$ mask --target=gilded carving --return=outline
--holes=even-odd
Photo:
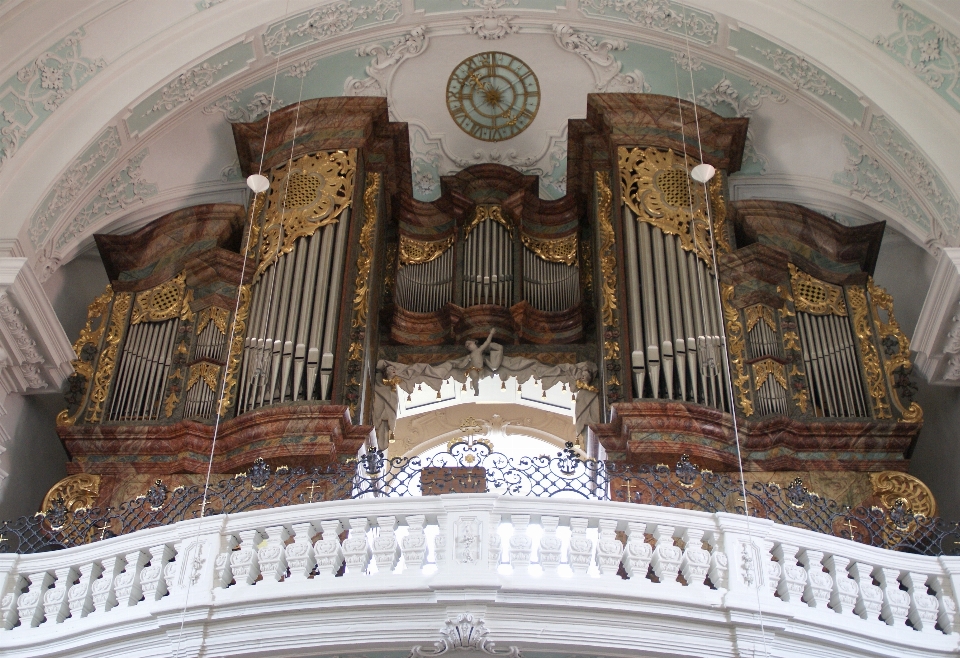
[[[215,325],[221,334],[226,335],[230,312],[226,309],[214,306],[211,306],[200,311],[198,315],[196,334],[200,334],[211,321]]]
[[[234,400],[237,376],[243,350],[244,338],[246,331],[245,323],[248,315],[251,296],[250,291],[251,285],[247,284],[240,287],[238,308],[234,324],[233,339],[231,343],[227,361],[227,371],[224,379],[223,394],[220,401],[219,410],[219,415],[223,416],[232,405]]]
[[[470,234],[474,228],[487,219],[491,219],[499,223],[507,229],[511,236],[513,235],[512,231],[512,227],[507,218],[502,213],[502,208],[498,205],[491,205],[481,204],[476,206],[475,211],[471,219],[464,228],[464,239]]]
[[[540,239],[521,233],[521,240],[525,246],[543,260],[550,262],[562,263],[572,267],[576,263],[578,242],[577,235],[573,234],[562,238],[554,239]]]
[[[772,376],[781,387],[785,390],[787,389],[786,375],[784,365],[772,359],[764,359],[753,364],[754,376],[754,386],[757,390]]]
[[[216,392],[220,376],[220,366],[207,362],[199,362],[190,367],[186,389],[188,392],[200,381],[206,384],[210,390]]]
[[[792,350],[799,351],[801,350],[799,341],[799,337],[797,333],[792,331],[788,331],[783,333],[784,345],[785,350]]]
[[[372,172],[366,175],[366,188],[364,192],[364,215],[365,221],[360,233],[360,248],[353,306],[354,310],[353,327],[358,328],[366,325],[370,278],[373,256],[373,242],[375,235],[378,211],[377,204],[381,181],[381,174]]]
[[[279,257],[292,251],[298,238],[311,236],[318,228],[337,222],[341,213],[351,205],[356,167],[356,149],[345,151],[319,152],[303,156],[289,164],[281,164],[273,170],[271,187],[268,193],[269,204],[264,220],[257,277]]]
[[[877,350],[873,342],[873,334],[871,329],[867,298],[864,289],[859,286],[851,286],[847,289],[849,301],[853,312],[854,331],[858,336],[861,359],[873,404],[875,417],[879,419],[890,418],[891,414],[889,405],[886,401],[886,391],[884,383],[884,375],[882,371]]]
[[[778,331],[773,313],[773,309],[767,306],[760,304],[756,304],[744,309],[744,312],[747,324],[747,333],[751,332],[758,322],[762,321],[774,332]]]
[[[796,309],[801,312],[817,315],[826,315],[831,314],[846,317],[847,311],[843,296],[843,288],[822,281],[796,268],[793,264],[788,264],[791,277],[791,286],[793,290]]]
[[[104,292],[88,306],[87,321],[74,344],[73,349],[77,357],[72,363],[75,373],[87,381],[87,387],[93,376],[93,360],[83,360],[82,351],[88,346],[98,348],[106,326],[106,322],[102,317],[113,298],[113,292],[112,285],[108,284]],[[74,425],[84,406],[80,404],[73,416],[69,415],[68,410],[64,410],[59,413],[56,420],[57,425]],[[100,319],[98,328],[94,330],[93,326],[96,319]]]
[[[891,392],[892,401],[901,414],[901,422],[922,423],[923,415],[922,409],[918,403],[911,401],[909,406],[905,409],[898,393],[895,378],[896,371],[901,368],[908,373],[912,366],[910,358],[910,341],[901,329],[894,315],[892,296],[883,288],[876,285],[871,276],[867,284],[873,317],[876,324],[881,343],[885,346],[889,344],[892,352],[894,342],[898,351],[892,354],[885,350],[883,357],[886,375]],[[879,312],[882,308],[887,313],[887,321],[884,322]]]
[[[744,415],[748,417],[753,415],[754,411],[749,388],[750,377],[745,373],[745,357],[746,349],[743,328],[738,310],[733,304],[734,286],[726,284],[721,284],[722,292],[722,303],[728,342],[728,349],[730,360],[734,368],[733,383],[738,393],[738,405]]]
[[[709,184],[709,196],[710,206],[709,210],[713,220],[714,236],[716,243],[718,254],[729,253],[733,251],[733,247],[728,243],[725,228],[726,218],[727,214],[726,209],[726,203],[723,193],[726,187],[723,173],[718,171]]]
[[[186,273],[182,272],[181,274],[148,290],[137,293],[135,298],[133,311],[130,322],[132,326],[143,322],[159,322],[180,316],[182,312],[182,303],[184,298]]]
[[[164,411],[166,418],[171,418],[180,400],[176,390],[171,390],[164,404]]]
[[[601,307],[602,321],[604,325],[614,327],[618,325],[614,312],[617,308],[616,291],[616,272],[615,235],[610,216],[612,205],[612,192],[609,185],[609,174],[605,172],[596,172],[597,202],[598,228],[600,243],[599,252],[601,271],[601,286],[602,300]]]
[[[404,265],[423,264],[432,261],[448,250],[454,244],[454,235],[443,240],[432,242],[418,241],[403,235],[399,237],[399,251],[400,263]]]
[[[103,348],[98,361],[97,370],[93,378],[93,387],[87,412],[86,420],[93,423],[100,422],[102,418],[103,409],[108,393],[116,363],[118,346],[125,332],[127,315],[131,304],[132,293],[118,293],[115,297],[109,325]]]
[[[43,500],[41,511],[45,511],[51,509],[55,500],[62,499],[64,506],[71,512],[92,507],[96,504],[100,487],[101,475],[81,473],[66,477],[50,488]]]
[[[929,518],[937,516],[937,504],[931,491],[921,480],[909,474],[893,471],[882,472],[869,474],[874,494],[879,497],[882,504],[888,508],[892,508],[898,499],[904,499],[912,514],[925,516]]]
[[[678,156],[670,149],[665,151],[654,148],[635,148],[619,147],[618,151],[622,201],[633,211],[638,221],[646,222],[668,234],[677,236],[683,249],[694,253],[712,268],[711,241],[706,202],[703,187],[690,184],[688,165],[682,156]],[[700,163],[690,161],[690,167]],[[715,196],[720,196],[719,188]]]

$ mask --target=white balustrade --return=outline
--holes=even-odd
[[[957,592],[960,587],[960,558],[902,554],[756,519],[623,503],[498,497],[486,493],[402,499],[378,499],[316,503],[195,520],[134,533],[67,550],[34,555],[0,555],[0,656],[87,655],[97,645],[103,655],[168,655],[183,613],[195,653],[201,643],[209,655],[231,655],[228,625],[218,634],[219,614],[238,620],[272,611],[359,609],[357,604],[379,606],[377,614],[422,617],[430,610],[446,611],[459,600],[467,613],[473,600],[490,612],[502,601],[509,607],[504,620],[550,601],[551,618],[576,626],[586,608],[629,626],[656,610],[659,629],[668,628],[672,614],[679,630],[687,617],[734,630],[716,637],[759,632],[753,624],[758,605],[764,614],[766,634],[777,634],[789,625],[790,633],[776,638],[779,655],[811,655],[808,643],[828,633],[837,655],[879,656],[950,655],[960,650]],[[499,637],[534,649],[539,639],[519,622],[503,624],[517,635]],[[137,649],[125,649],[126,625],[142,639]],[[68,640],[53,642],[59,628],[69,629]],[[698,653],[732,653],[718,645]],[[303,650],[322,650],[325,639]]]

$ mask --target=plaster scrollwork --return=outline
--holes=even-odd
[[[418,200],[427,201],[434,200],[439,192],[440,182],[440,170],[442,155],[438,142],[431,142],[423,129],[418,126],[410,125],[411,162],[414,194]]]
[[[145,148],[130,158],[122,169],[111,177],[97,192],[93,199],[85,206],[61,232],[54,243],[58,251],[76,239],[93,224],[117,211],[126,209],[132,205],[140,203],[158,193],[158,187],[145,179],[142,170],[143,161],[150,152]]]
[[[508,35],[519,31],[519,27],[511,23],[517,16],[506,15],[499,12],[509,1],[514,5],[519,5],[519,0],[462,0],[463,6],[471,6],[482,10],[482,13],[466,17],[469,24],[464,30],[469,34],[476,34],[480,39],[489,40],[498,40]]]
[[[842,99],[836,90],[830,84],[823,72],[800,55],[778,48],[773,49],[755,47],[753,48],[770,61],[773,70],[786,80],[799,91],[803,90],[819,96],[831,96]]]
[[[316,66],[319,60],[314,60],[312,61],[304,61],[293,65],[286,71],[285,76],[300,79],[305,78]]]
[[[622,65],[610,52],[626,50],[627,46],[623,40],[613,39],[599,41],[584,33],[578,33],[572,26],[561,24],[554,24],[553,29],[555,39],[559,46],[569,52],[579,55],[589,66],[594,76],[597,92],[608,93],[648,93],[651,88],[645,81],[642,72],[635,70],[629,73],[621,73]]]
[[[630,23],[650,29],[688,35],[690,37],[705,43],[715,43],[719,32],[719,24],[711,14],[684,7],[681,3],[665,0],[579,0],[579,9],[584,14],[605,16],[609,13],[625,19]]]
[[[960,355],[957,355],[950,358],[947,363],[943,376],[943,380],[956,381],[960,380]]]
[[[356,4],[351,0],[338,0],[301,13],[288,19],[269,26],[262,38],[265,51],[271,55],[352,30],[358,22],[369,21],[383,22],[396,19],[402,12],[402,0],[377,0],[368,4]]]
[[[496,651],[495,643],[488,639],[489,631],[481,617],[469,614],[460,614],[455,617],[448,618],[440,632],[440,640],[434,643],[434,649],[424,649],[419,645],[412,648],[409,658],[425,658],[443,655],[453,651],[467,651],[478,652],[490,655],[506,656],[508,658],[521,658],[522,654],[519,648],[511,645],[506,651]]]
[[[81,55],[81,42],[85,35],[83,29],[78,29],[22,68],[0,87],[0,169],[12,157],[27,138],[72,94],[106,66],[104,59],[91,59]]]
[[[206,106],[201,110],[205,114],[213,114],[220,111],[227,121],[247,123],[254,121],[267,113],[271,107],[276,108],[283,107],[283,100],[265,92],[258,92],[254,93],[251,101],[245,104],[240,101],[241,91],[236,91]]]
[[[243,180],[242,170],[238,159],[235,159],[233,163],[221,169],[220,176],[220,180],[223,182],[231,182]]]
[[[48,245],[36,254],[33,269],[38,281],[42,284],[49,279],[52,274],[58,270],[61,265],[61,258],[55,254],[52,245]]]
[[[214,84],[217,73],[234,60],[227,60],[220,63],[213,64],[205,62],[182,73],[175,79],[161,89],[159,98],[152,107],[145,112],[143,117],[161,110],[169,111],[190,102],[203,91]]]
[[[44,363],[44,359],[37,349],[36,342],[32,339],[28,327],[20,320],[20,311],[13,304],[6,293],[0,293],[0,317],[18,349],[23,360],[19,367],[23,375],[27,388],[34,389],[42,389],[50,386],[42,374],[38,364]]]
[[[685,71],[703,71],[705,68],[701,59],[687,53],[681,52],[675,52],[672,56],[672,61]]]
[[[781,105],[787,101],[786,96],[772,88],[756,80],[751,80],[750,84],[754,89],[749,93],[741,93],[727,77],[723,76],[713,87],[703,90],[696,98],[697,105],[711,109],[724,104],[732,108],[738,117],[750,117],[761,107],[764,99],[768,98]]]
[[[408,33],[394,40],[390,46],[385,48],[378,43],[367,44],[357,49],[356,53],[358,57],[372,57],[373,61],[365,68],[368,78],[358,79],[349,76],[344,83],[344,96],[388,96],[393,75],[399,65],[408,59],[418,56],[425,51],[429,43],[425,26],[418,26]]]
[[[953,354],[960,353],[960,314],[952,316],[953,325],[946,335],[946,340],[943,348],[943,352]]]
[[[898,31],[888,36],[878,36],[873,42],[909,70],[946,100],[956,109],[960,110],[960,97],[955,88],[960,79],[960,39],[942,26],[901,2],[894,2],[893,7],[898,13]]]
[[[39,247],[47,235],[50,229],[61,217],[70,204],[77,200],[96,174],[116,158],[122,148],[119,133],[115,127],[110,127],[100,135],[93,146],[75,160],[58,180],[30,221],[29,234],[34,247]]]

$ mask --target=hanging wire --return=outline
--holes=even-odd
[[[727,331],[723,316],[723,304],[719,281],[719,268],[717,256],[715,229],[709,195],[708,180],[702,182],[710,239],[710,251],[714,273],[714,290],[721,315],[718,319],[723,336],[722,345],[722,359],[726,378],[727,392],[736,448],[747,534],[751,544],[755,546],[750,519],[749,505],[745,483],[742,452],[729,357]],[[690,41],[685,6],[681,4],[682,18],[691,88],[692,100],[700,162],[703,163],[703,151],[695,88]],[[760,595],[759,579],[762,574],[758,572],[756,594],[759,623],[764,650],[764,656],[770,656],[765,630]],[[686,162],[686,146],[681,113],[681,135],[684,140],[684,153]],[[681,103],[678,92],[678,104]],[[692,239],[696,240],[695,231]]]

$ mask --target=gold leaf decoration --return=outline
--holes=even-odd
[[[251,284],[241,285],[239,292],[239,302],[233,330],[233,339],[231,343],[227,361],[227,371],[224,379],[223,392],[219,406],[219,416],[224,416],[232,405],[234,400],[238,371],[243,350],[244,339],[246,331],[245,323],[248,315],[251,296],[250,292]]]
[[[618,153],[621,182],[621,198],[635,215],[637,220],[655,226],[665,233],[677,236],[683,249],[695,254],[712,268],[711,243],[707,205],[702,186],[690,184],[689,169],[700,163],[689,159],[685,163],[683,156],[678,156],[670,149],[618,147]],[[719,186],[719,177],[715,177],[710,187]],[[721,189],[717,187],[715,198],[722,198]],[[725,206],[721,205],[722,210],[725,218]]]
[[[562,263],[568,266],[572,266],[576,263],[577,257],[578,240],[576,234],[556,239],[538,239],[521,232],[521,239],[524,245],[539,257],[548,262]]]
[[[97,503],[101,480],[101,475],[81,473],[68,476],[51,487],[44,498],[41,508],[41,513],[51,509],[55,500],[62,499],[66,509],[72,512],[93,507]]]
[[[218,387],[220,376],[220,366],[207,362],[200,362],[190,366],[186,390],[189,391],[200,381],[206,384],[211,391],[216,392]]]
[[[227,326],[230,312],[226,309],[214,306],[200,310],[198,316],[196,334],[200,334],[210,322],[213,322],[221,334],[226,335],[227,331]]]
[[[743,309],[747,324],[747,332],[751,332],[761,319],[773,332],[777,331],[776,322],[774,316],[773,311],[770,307],[760,304],[756,304]]]
[[[826,315],[831,314],[846,317],[847,311],[841,287],[824,282],[796,268],[793,264],[788,264],[791,277],[791,285],[793,290],[795,307],[798,311],[816,315]]]
[[[772,359],[764,359],[756,362],[752,365],[754,373],[754,388],[758,389],[772,376],[783,389],[787,390],[787,383],[784,365]]]
[[[280,256],[292,252],[297,240],[311,235],[319,228],[336,222],[344,209],[350,206],[353,194],[356,165],[356,149],[319,152],[303,156],[289,164],[283,163],[273,169],[271,186],[268,195],[269,205],[264,218],[257,277]]]
[[[891,337],[896,341],[898,350],[894,355],[883,353],[882,358],[885,365],[885,371],[889,386],[892,393],[891,397],[894,404],[900,412],[902,422],[919,423],[923,421],[923,411],[919,404],[913,402],[905,409],[897,393],[896,383],[894,379],[895,373],[901,367],[908,371],[912,368],[910,357],[910,340],[902,331],[895,317],[892,296],[883,288],[875,284],[874,280],[870,276],[867,286],[871,302],[872,313],[882,344],[886,338]],[[879,310],[886,311],[888,321],[884,322],[880,315]]]
[[[137,293],[135,298],[133,311],[130,322],[131,325],[147,322],[159,322],[180,316],[182,311],[182,304],[184,296],[186,275],[184,271],[181,274],[148,290]]]
[[[929,518],[937,516],[937,504],[931,491],[921,480],[909,474],[893,471],[887,471],[878,473],[872,473],[870,477],[874,494],[878,496],[885,507],[892,509],[898,499],[903,499],[913,514],[925,516]]]
[[[754,410],[749,388],[750,377],[745,373],[745,355],[746,351],[743,328],[738,310],[733,304],[734,286],[727,284],[722,284],[722,304],[728,341],[728,353],[734,368],[733,382],[738,392],[738,405],[745,417],[753,416]]]
[[[847,290],[848,297],[853,313],[854,330],[858,338],[862,366],[866,375],[868,386],[873,403],[875,417],[879,419],[890,418],[891,414],[889,405],[886,400],[886,392],[883,375],[877,350],[873,342],[873,334],[871,329],[868,305],[865,290],[859,286],[850,286]]]
[[[600,242],[599,253],[601,271],[601,288],[602,298],[601,311],[603,324],[607,326],[616,327],[618,322],[613,312],[617,309],[616,288],[616,274],[615,233],[611,222],[612,192],[609,185],[609,174],[605,172],[596,172],[598,230]]]
[[[450,248],[454,243],[454,235],[439,241],[432,242],[418,241],[403,235],[399,237],[399,247],[400,263],[403,265],[423,264],[434,260]]]
[[[486,219],[491,219],[499,223],[506,228],[512,237],[512,227],[508,220],[502,213],[502,208],[498,205],[481,204],[477,206],[471,219],[464,228],[464,240],[470,233],[470,232]]]
[[[75,372],[86,380],[88,389],[93,375],[93,363],[81,359],[81,353],[88,344],[98,349],[106,326],[106,319],[102,317],[104,313],[113,299],[113,292],[112,285],[108,284],[103,293],[99,296],[88,306],[87,321],[78,338],[73,345],[73,350],[77,357],[72,363]],[[66,426],[74,425],[83,409],[82,401],[72,416],[65,410],[61,411],[56,418],[57,425]],[[94,322],[99,319],[100,321],[97,329],[93,329]]]
[[[118,346],[125,332],[127,316],[131,303],[132,293],[119,293],[115,296],[109,326],[102,351],[99,357],[96,373],[93,378],[93,385],[86,417],[87,422],[96,423],[102,421],[103,407],[107,397],[116,364]]]
[[[366,187],[364,193],[364,224],[360,233],[360,252],[355,286],[353,328],[361,327],[366,325],[368,299],[370,287],[370,274],[373,257],[373,242],[377,221],[378,209],[377,205],[381,181],[380,173],[371,172],[366,175]]]

